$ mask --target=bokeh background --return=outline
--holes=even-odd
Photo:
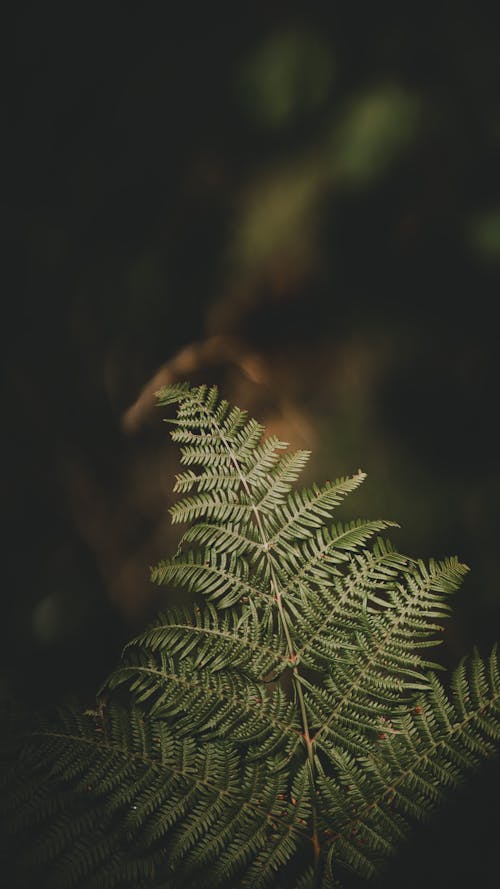
[[[0,695],[44,706],[74,691],[87,701],[119,655],[120,647],[163,604],[180,600],[176,591],[158,591],[149,584],[149,567],[171,551],[178,536],[167,517],[176,457],[152,394],[161,382],[177,379],[211,383],[294,445],[314,450],[308,481],[367,470],[369,480],[342,513],[399,520],[394,543],[414,556],[459,555],[471,568],[438,656],[451,668],[475,643],[485,655],[500,633],[498,570],[498,288],[500,268],[500,37],[481,4],[401,5],[270,2],[223,7],[216,4],[24,3],[13,5],[6,31],[4,131],[2,356],[4,364],[3,427],[3,587]],[[383,886],[496,885],[499,769],[493,764],[414,840],[384,877]]]

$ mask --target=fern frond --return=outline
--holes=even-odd
[[[181,546],[194,542],[201,546],[230,554],[237,550],[239,555],[251,561],[255,561],[262,549],[262,544],[258,531],[252,523],[238,524],[225,523],[223,526],[206,522],[200,522],[187,529],[182,538]]]
[[[191,592],[198,593],[215,602],[221,608],[230,607],[249,597],[265,596],[266,592],[256,586],[251,575],[249,564],[235,552],[227,554],[208,549],[198,551],[188,551],[185,557],[179,557],[161,562],[152,572],[151,579],[158,584],[171,584],[177,586],[182,586]]]
[[[468,663],[463,662],[453,676],[451,699],[433,674],[429,677],[430,691],[389,723],[381,722],[376,742],[365,755],[357,758],[337,751],[335,755],[335,779],[323,773],[319,790],[331,823],[337,825],[330,835],[337,860],[367,876],[372,875],[386,856],[407,835],[412,822],[429,816],[441,800],[487,757],[493,755],[500,740],[500,678],[496,648],[485,665],[476,653]]]
[[[357,519],[347,524],[338,523],[329,527],[319,527],[313,536],[307,538],[286,553],[286,562],[293,573],[291,579],[285,588],[284,594],[300,583],[311,584],[317,583],[321,586],[333,583],[333,577],[342,575],[336,566],[340,563],[348,562],[352,555],[362,549],[375,534],[395,525],[395,523],[380,520],[370,521]]]
[[[178,404],[172,435],[186,469],[177,476],[174,490],[182,496],[171,509],[172,521],[189,523],[175,555],[152,569],[153,582],[179,587],[196,597],[193,607],[163,613],[123,650],[121,661],[100,689],[95,710],[82,712],[76,704],[62,709],[57,717],[22,726],[18,758],[12,739],[5,751],[3,817],[19,888],[87,889],[333,889],[346,867],[367,878],[396,850],[415,820],[426,818],[453,788],[500,744],[500,675],[496,650],[485,665],[477,653],[457,667],[448,696],[432,671],[439,666],[426,658],[426,650],[439,642],[450,599],[467,570],[456,558],[426,563],[399,554],[381,535],[394,523],[381,520],[332,521],[339,504],[365,479],[363,473],[307,488],[294,487],[310,453],[285,451],[286,445],[239,409],[219,399],[217,389],[180,384],[160,390],[159,404]]]
[[[264,685],[236,670],[229,669],[212,671],[207,667],[198,665],[188,656],[177,662],[160,650],[153,652],[135,646],[128,649],[122,666],[113,672],[103,692],[126,686],[136,702],[143,705],[147,702],[148,710],[152,717],[174,723],[179,737],[193,733],[202,738],[231,738],[235,744],[255,743],[256,747],[252,755],[263,756],[278,748],[288,748],[296,742],[299,729],[294,711],[279,687],[270,695]]]
[[[235,491],[224,493],[218,491],[204,492],[191,497],[187,497],[169,509],[173,523],[183,523],[193,521],[202,517],[219,521],[238,522],[245,518],[248,513],[249,504],[241,503]]]
[[[124,649],[125,654],[130,648],[148,648],[152,652],[160,650],[168,651],[169,655],[180,659],[190,655],[193,660],[193,666],[197,669],[206,668],[213,672],[226,668],[229,663],[232,669],[237,669],[258,680],[264,680],[268,673],[281,673],[288,664],[288,660],[280,651],[280,642],[276,635],[268,630],[252,615],[243,620],[239,613],[229,609],[221,611],[208,604],[203,611],[197,607],[193,610],[172,610],[166,614],[160,614],[147,630],[130,642]]]
[[[301,574],[298,565],[294,577],[289,580],[284,588],[284,600],[286,605],[293,590],[298,587],[301,593],[301,614],[292,627],[297,657],[310,667],[323,662],[330,663],[338,653],[339,646],[338,629],[343,629],[342,640],[352,628],[364,623],[369,609],[375,610],[382,607],[386,612],[390,606],[389,591],[394,589],[400,573],[407,571],[410,561],[396,552],[388,542],[378,538],[372,549],[356,553],[344,564],[342,572],[337,566],[342,560],[344,553],[328,552],[329,562],[325,560],[324,576],[316,573],[317,553],[307,557]],[[312,575],[307,583],[307,574]]]
[[[100,716],[84,716],[73,708],[60,712],[57,725],[41,724],[30,736],[6,793],[18,812],[17,823],[7,822],[6,829],[13,833],[12,846],[22,864],[20,883],[55,886],[105,885],[110,887],[165,886],[171,878],[173,887],[196,887],[200,868],[206,875],[208,885],[218,885],[214,876],[221,866],[214,854],[213,838],[223,835],[226,872],[243,873],[249,859],[264,851],[277,797],[286,793],[286,774],[268,766],[272,760],[250,763],[230,743],[206,741],[202,746],[191,737],[181,740],[163,720],[144,719],[144,711],[108,703]],[[34,773],[37,779],[37,800],[25,799],[18,792],[25,774]],[[241,856],[240,839],[241,831],[254,835],[250,856]],[[37,842],[30,841],[30,855],[20,853],[37,825]],[[194,863],[197,876],[192,877]]]
[[[323,526],[326,519],[330,518],[336,508],[348,494],[357,489],[367,476],[360,471],[357,475],[349,478],[339,478],[333,483],[327,483],[321,487],[314,485],[309,489],[294,490],[287,498],[281,509],[277,514],[273,514],[265,519],[265,527],[268,534],[270,546],[282,549],[285,553],[296,540],[312,536],[312,530]]]

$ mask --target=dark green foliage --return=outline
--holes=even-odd
[[[218,399],[217,390],[177,385],[159,392],[159,404],[179,403],[173,439],[181,445],[182,462],[190,468],[177,477],[176,490],[184,496],[172,509],[173,521],[190,522],[175,555],[153,569],[154,581],[184,587],[196,596],[192,609],[168,612],[124,648],[121,662],[100,690],[95,711],[82,713],[75,705],[23,732],[21,756],[4,771],[4,817],[18,886],[185,889],[229,887],[330,889],[348,868],[369,878],[405,837],[411,823],[430,814],[446,792],[494,751],[500,737],[500,679],[496,651],[485,665],[476,653],[454,673],[450,698],[435,677],[425,651],[436,643],[451,592],[457,589],[466,570],[455,558],[426,564],[400,555],[378,535],[391,523],[379,521],[332,522],[337,505],[364,480],[362,473],[304,490],[292,488],[309,454],[288,454],[276,438],[263,439],[263,427]]]

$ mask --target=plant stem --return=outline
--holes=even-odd
[[[209,413],[209,420],[215,428],[220,439],[229,454],[232,463],[240,479],[241,484],[250,502],[263,547],[268,559],[271,582],[271,590],[277,606],[279,617],[287,645],[290,663],[292,664],[292,679],[295,692],[299,705],[303,730],[303,736],[306,747],[310,773],[312,796],[312,841],[314,853],[314,885],[317,885],[319,877],[319,859],[321,849],[318,834],[318,825],[315,780],[315,768],[313,742],[310,734],[308,718],[300,676],[299,668],[296,662],[296,654],[291,636],[286,613],[284,609],[282,596],[276,575],[272,557],[259,510],[253,502],[253,494],[231,446],[218,424]],[[208,413],[204,405],[200,405]]]

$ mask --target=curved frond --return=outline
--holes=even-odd
[[[430,691],[416,700],[390,722],[381,720],[375,743],[363,756],[357,757],[337,751],[331,758],[335,765],[334,775],[328,776],[323,770],[319,788],[330,823],[337,826],[329,832],[336,859],[367,876],[372,875],[380,863],[407,835],[412,822],[429,817],[441,800],[487,757],[494,755],[500,741],[500,676],[497,650],[495,648],[486,664],[475,652],[469,662],[463,662],[453,676],[451,698],[447,695],[434,674],[429,677]]]
[[[212,601],[216,602],[219,607],[230,607],[249,597],[266,595],[265,591],[257,588],[252,582],[249,564],[236,553],[221,553],[208,549],[197,551],[189,551],[183,555],[162,562],[152,571],[151,579],[158,584],[171,584],[177,586],[182,586],[191,592],[202,594]]]
[[[485,664],[476,652],[454,672],[449,696],[432,671],[439,666],[425,656],[439,641],[450,598],[468,570],[455,558],[426,563],[400,554],[381,536],[393,523],[375,518],[342,523],[334,516],[343,499],[360,486],[364,473],[305,488],[295,487],[310,452],[290,452],[276,436],[265,437],[262,425],[219,398],[217,389],[176,384],[159,391],[160,405],[178,404],[171,439],[180,446],[182,469],[174,485],[181,499],[171,508],[172,521],[188,523],[175,554],[152,569],[152,581],[181,588],[194,598],[193,606],[164,612],[124,648],[120,662],[101,687],[94,711],[69,704],[54,717],[21,723],[4,747],[1,816],[18,889],[244,889],[334,889],[346,868],[368,878],[395,852],[414,821],[428,816],[448,792],[497,749],[500,741],[500,675],[496,650]]]

